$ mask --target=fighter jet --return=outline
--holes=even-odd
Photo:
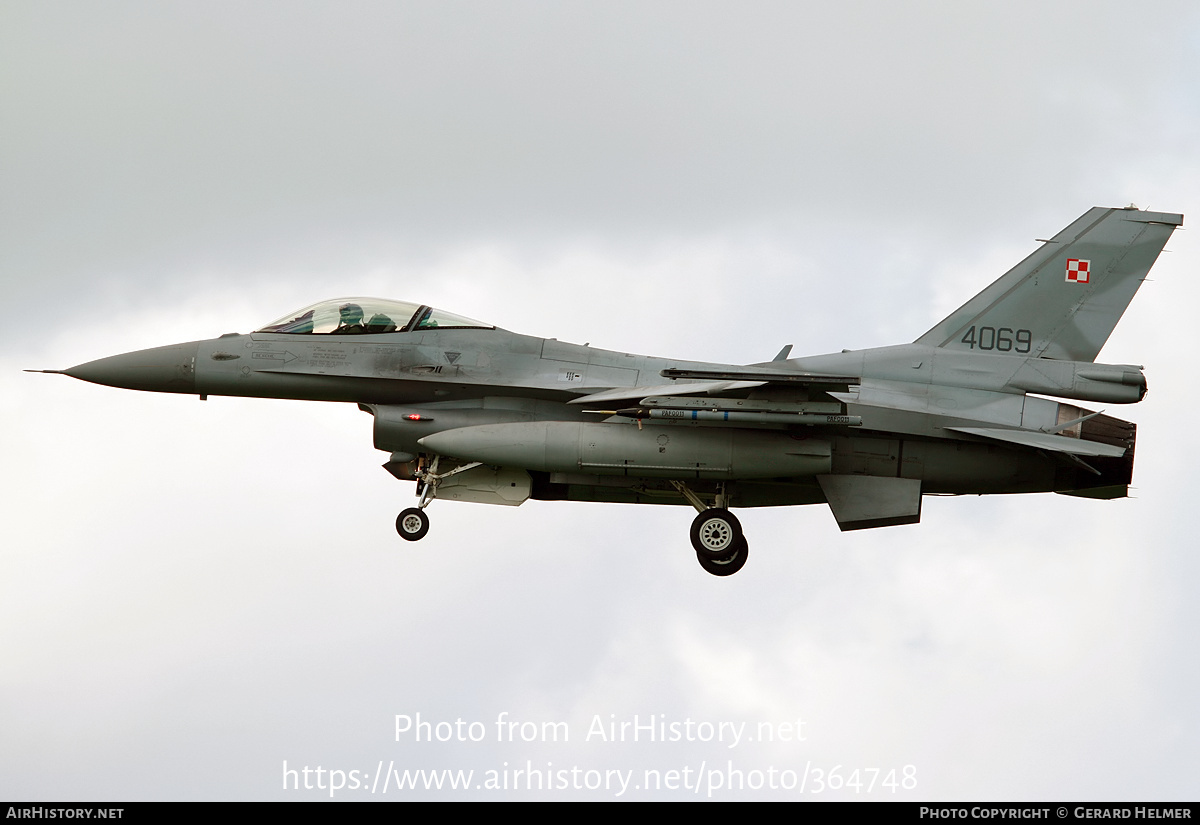
[[[1140,402],[1148,388],[1141,366],[1098,364],[1095,359],[1183,215],[1128,208],[1092,208],[911,344],[794,358],[787,345],[772,360],[748,365],[693,362],[616,352],[515,333],[427,305],[371,298],[344,298],[312,304],[251,332],[121,354],[55,372],[98,384],[146,391],[353,403],[373,416],[374,446],[389,455],[384,467],[399,480],[415,481],[417,504],[400,512],[395,527],[403,540],[420,541],[429,531],[428,505],[439,499],[517,506],[529,499],[685,505],[696,509],[689,540],[702,568],[718,577],[733,574],[745,565],[749,547],[734,508],[826,503],[842,531],[918,523],[924,495],[1052,492],[1101,499],[1125,497],[1132,479],[1136,425],[1068,402],[1124,404]]]

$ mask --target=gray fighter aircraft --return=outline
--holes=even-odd
[[[732,508],[827,503],[842,531],[917,523],[923,495],[1052,492],[1106,499],[1126,496],[1134,461],[1135,424],[1054,399],[1120,404],[1141,401],[1148,387],[1140,366],[1096,364],[1095,359],[1182,216],[1127,208],[1092,208],[912,344],[791,359],[789,344],[771,361],[743,366],[646,357],[522,335],[425,305],[362,297],[315,303],[252,332],[116,355],[55,372],[98,384],[147,391],[351,402],[374,416],[374,446],[390,455],[384,466],[398,479],[416,481],[417,505],[400,513],[395,526],[402,539],[419,541],[430,529],[425,507],[436,498],[518,506],[528,499],[692,505],[697,511],[690,540],[703,569],[722,577],[744,566],[749,547]]]

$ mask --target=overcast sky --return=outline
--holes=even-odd
[[[0,7],[0,448],[0,799],[328,799],[329,790],[284,791],[284,770],[474,769],[470,791],[339,791],[337,799],[612,798],[617,790],[477,790],[489,771],[515,770],[643,771],[810,771],[806,790],[713,790],[714,798],[1195,800],[1200,772],[1199,633],[1193,359],[1198,253],[1187,224],[1174,237],[1100,358],[1145,365],[1151,391],[1141,405],[1107,410],[1139,424],[1134,498],[1104,503],[1051,495],[925,500],[922,525],[840,534],[826,506],[741,511],[752,555],[739,575],[718,580],[695,564],[687,509],[530,502],[517,509],[435,501],[428,538],[409,546],[392,529],[414,492],[379,468],[369,418],[351,405],[140,394],[22,371],[253,328],[320,299],[362,294],[428,303],[519,332],[656,355],[735,363],[765,360],[790,342],[798,355],[911,341],[1091,206],[1136,205],[1200,217],[1200,14],[1191,3],[945,3],[466,2],[4,2]],[[603,742],[589,727],[636,717],[726,731],[726,741]],[[397,714],[486,725],[483,742],[426,743],[394,732]],[[566,723],[569,742],[496,742],[499,714],[517,722]],[[760,742],[760,722],[778,734],[801,719],[804,741]],[[622,799],[696,798],[695,792],[629,788]],[[833,768],[862,787],[812,793]]]

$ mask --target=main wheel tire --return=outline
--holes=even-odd
[[[745,565],[748,555],[748,543],[744,537],[739,537],[736,548],[732,554],[723,560],[714,560],[706,558],[697,551],[697,557],[698,561],[705,571],[713,575],[722,577],[731,575],[741,570]]]
[[[424,511],[418,508],[408,508],[400,513],[396,521],[396,529],[398,534],[407,541],[417,541],[423,538],[429,530],[430,522]]]
[[[731,512],[722,508],[710,508],[699,514],[692,523],[690,534],[691,543],[698,555],[711,560],[717,560],[729,557],[736,549],[737,541],[742,538],[742,529],[739,521]]]

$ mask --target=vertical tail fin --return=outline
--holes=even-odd
[[[1184,218],[1178,214],[1094,207],[920,338],[915,343],[951,349],[1006,353],[1076,361],[1094,361],[1174,230]]]

